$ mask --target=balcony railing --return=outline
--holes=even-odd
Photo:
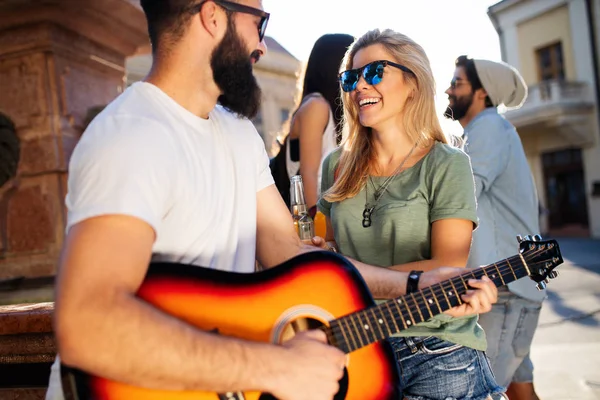
[[[552,104],[572,104],[592,102],[591,93],[588,83],[583,82],[551,80],[541,82],[537,84],[529,86],[529,90],[528,97],[523,107],[527,107],[546,106]]]
[[[562,136],[567,143],[583,145],[594,142],[594,130],[590,126],[590,116],[594,109],[594,102],[591,87],[587,82],[580,82],[552,80],[529,86],[528,97],[521,108],[506,111],[505,117],[516,127],[521,135],[526,135],[531,132]]]
[[[570,116],[579,116],[589,113],[593,108],[594,103],[590,86],[587,82],[582,82],[551,80],[528,86],[528,96],[523,106],[518,109],[507,110],[505,116],[518,128],[548,122]]]

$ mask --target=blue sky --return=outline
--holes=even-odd
[[[447,97],[443,92],[447,87],[454,70],[454,61],[458,55],[466,54],[471,57],[501,60],[498,36],[487,14],[488,7],[499,0],[319,0],[263,0],[263,8],[271,14],[267,34],[275,39],[298,59],[306,62],[313,44],[322,34],[342,32],[357,36],[373,28],[391,28],[407,35],[424,47],[429,57],[437,84],[437,107],[441,115],[447,103]],[[460,125],[441,118],[444,129],[450,133],[460,133]]]

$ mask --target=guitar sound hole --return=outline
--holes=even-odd
[[[313,317],[300,317],[286,322],[281,332],[279,343],[284,342],[292,338],[296,333],[308,330],[314,330],[326,325],[325,322]],[[343,400],[346,398],[348,387],[348,372],[345,368],[343,378],[339,381],[340,389],[334,398],[334,400]],[[269,394],[264,393],[260,396],[259,400],[277,400],[276,398]]]
[[[324,323],[314,318],[308,317],[301,317],[287,323],[284,327],[280,338],[280,342],[286,341],[292,338],[298,332],[317,329],[325,325]]]

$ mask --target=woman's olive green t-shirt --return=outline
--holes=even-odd
[[[431,259],[431,226],[434,221],[451,218],[471,220],[477,226],[476,204],[473,175],[469,158],[462,150],[437,141],[428,153],[413,166],[399,173],[391,182],[372,213],[372,226],[364,228],[362,223],[367,194],[364,186],[357,195],[339,202],[331,203],[321,198],[318,203],[319,210],[331,220],[337,245],[342,254],[368,264],[383,267]],[[477,316],[454,318],[441,313],[429,320],[411,327],[393,336],[435,336],[448,341],[480,350],[487,349],[484,331],[477,323]],[[343,148],[332,151],[323,163],[321,193],[325,193],[333,184],[335,171]],[[382,185],[386,178],[373,176],[367,179],[369,202],[373,202],[373,192]]]

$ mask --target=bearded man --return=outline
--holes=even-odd
[[[444,116],[458,121],[464,129],[465,151],[470,157],[474,175],[478,208],[479,228],[473,233],[473,241],[467,267],[476,268],[510,256],[517,251],[516,235],[533,235],[539,233],[538,197],[533,179],[520,138],[514,126],[498,113],[497,107],[502,104],[509,109],[520,107],[526,99],[527,89],[523,79],[517,70],[506,63],[475,59],[461,56],[456,60],[454,76],[446,93],[450,101]],[[545,291],[538,291],[533,280],[525,278],[509,284],[507,288],[499,288],[499,297],[491,312],[480,315],[479,322],[485,330],[488,343],[487,353],[498,384],[508,388],[507,395],[512,400],[538,400],[533,384],[533,366],[530,356],[530,348],[538,322],[542,301],[546,296]]]

